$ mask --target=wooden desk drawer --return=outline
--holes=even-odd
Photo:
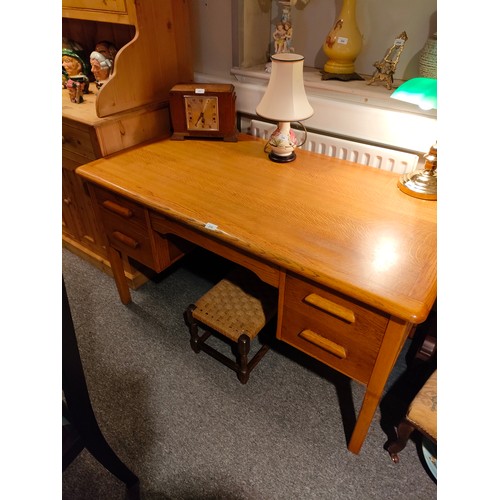
[[[281,339],[331,367],[365,384],[368,382],[390,316],[327,289],[312,284],[305,280],[287,275],[285,285],[285,292],[282,328],[279,334]]]
[[[147,235],[147,210],[140,205],[128,199],[105,189],[94,186],[95,195],[105,221],[109,219],[112,220],[116,219],[120,223],[133,227],[138,231],[142,231]]]
[[[99,148],[95,134],[95,130],[91,127],[80,125],[74,125],[63,120],[62,127],[62,148],[63,156],[73,157],[76,155],[82,158],[81,164],[91,161],[100,157]]]
[[[167,239],[162,238],[150,228],[148,211],[140,205],[103,188],[92,186],[94,191],[104,229],[110,244],[112,246],[128,256],[158,272],[163,270],[176,260],[183,255],[183,251]]]

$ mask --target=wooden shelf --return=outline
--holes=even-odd
[[[109,80],[101,89],[95,100],[96,113],[99,118],[150,104],[168,101],[168,91],[178,82],[193,82],[191,45],[189,33],[189,10],[185,2],[160,0],[149,0],[136,5],[132,0],[108,2],[96,0],[63,0],[63,35],[80,43],[88,54],[94,49],[96,43],[103,39],[110,39],[119,49],[115,59],[113,73]],[[125,18],[116,19],[111,7],[122,3],[126,12]]]
[[[70,101],[67,88],[62,90],[62,121],[63,143],[62,149],[63,239],[64,246],[110,273],[105,236],[96,221],[86,186],[74,171],[79,166],[147,141],[166,136],[170,133],[170,122],[168,100],[170,88],[180,82],[193,82],[193,76],[189,24],[189,4],[176,0],[149,0],[142,2],[131,0],[63,0],[62,17],[62,36],[80,43],[88,58],[98,42],[104,40],[112,42],[118,49],[111,77],[98,92],[94,83],[90,84],[90,93],[83,95],[83,102],[77,104]],[[147,278],[128,262],[124,262],[127,272],[127,279],[132,287],[141,285]]]

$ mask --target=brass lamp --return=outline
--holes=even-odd
[[[303,79],[303,68],[304,56],[293,53],[280,53],[271,56],[272,64],[270,80],[264,96],[256,108],[257,115],[270,120],[278,122],[278,127],[272,134],[268,142],[270,148],[269,159],[281,163],[293,161],[296,157],[295,150],[297,146],[297,139],[290,126],[290,122],[299,122],[312,116],[314,111],[307,99]]]
[[[422,199],[431,200],[437,200],[437,146],[435,143],[425,156],[426,161],[423,169],[419,169],[403,175],[399,178],[398,185],[399,189],[408,195]],[[433,78],[424,78],[422,77],[409,80],[404,83],[394,91],[391,97],[396,99],[418,105],[423,110],[437,109],[437,80]]]

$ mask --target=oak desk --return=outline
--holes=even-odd
[[[388,377],[412,327],[425,320],[436,297],[436,203],[409,197],[398,190],[396,174],[317,154],[299,150],[295,161],[288,164],[272,163],[264,152],[264,141],[242,134],[236,143],[213,141],[171,141],[167,139],[137,147],[78,167],[77,173],[88,181],[95,209],[108,239],[108,253],[122,303],[132,300],[123,271],[122,256],[129,256],[157,271],[163,270],[183,254],[182,241],[194,243],[254,271],[263,280],[279,289],[277,337],[366,386],[366,392],[348,448],[355,453],[359,453]]]

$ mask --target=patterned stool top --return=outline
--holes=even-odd
[[[437,442],[437,369],[429,378],[412,402],[410,406],[406,417],[409,422],[432,438]]]
[[[251,341],[276,313],[277,307],[277,289],[263,282],[253,273],[245,269],[239,269],[224,278],[212,288],[196,302],[196,308],[193,312],[194,319],[210,327],[236,342],[240,336],[245,332]]]

